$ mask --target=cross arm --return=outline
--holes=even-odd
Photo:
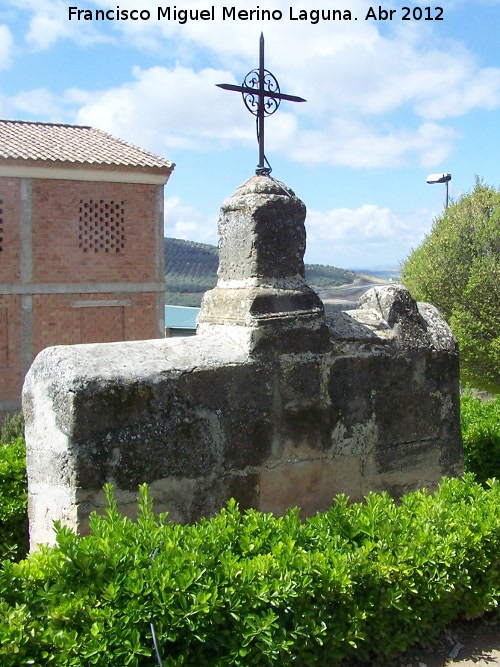
[[[251,94],[259,94],[259,88],[251,88],[243,86],[238,86],[230,84],[216,84],[217,87],[227,90]],[[281,93],[277,93],[265,90],[263,94],[267,97],[271,97],[277,99],[281,99],[289,101],[298,102],[303,102],[307,101],[303,98],[296,96],[289,95]]]

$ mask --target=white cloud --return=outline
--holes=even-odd
[[[207,68],[197,72],[179,65],[172,69],[158,66],[147,69],[134,68],[132,80],[102,92],[69,89],[62,96],[55,96],[45,89],[37,89],[20,93],[11,99],[13,107],[27,114],[33,109],[54,120],[74,121],[95,126],[160,154],[171,154],[180,149],[199,151],[220,150],[236,142],[252,146],[255,142],[255,122],[242,106],[241,97],[216,88],[215,83],[235,81],[230,73]],[[268,151],[285,154],[289,160],[310,165],[341,165],[353,168],[394,167],[416,160],[422,167],[429,168],[439,164],[449,156],[457,137],[455,132],[443,125],[426,121],[413,129],[371,119],[332,115],[329,120],[295,116],[285,107],[278,115],[267,120]]]
[[[90,94],[78,89],[68,89],[60,95],[56,95],[46,88],[36,88],[19,92],[8,98],[0,99],[9,116],[21,116],[26,119],[42,119],[48,122],[75,122],[76,109],[90,98]]]
[[[403,218],[387,207],[381,208],[374,205],[366,204],[356,209],[340,208],[324,211],[308,210],[306,221],[307,237],[307,246],[306,261],[314,263],[322,263],[345,267],[360,266],[373,266],[394,263],[393,256],[402,258],[409,253],[411,249],[418,246],[429,231],[432,223],[432,214],[428,209],[422,209],[408,214]]]
[[[419,115],[429,118],[439,119],[463,115],[476,108],[491,110],[497,108],[500,104],[500,68],[487,68],[477,71],[471,67],[469,71],[465,74],[457,85],[453,86],[443,80],[440,92],[433,97],[423,98],[415,104],[415,110]]]
[[[230,73],[211,69],[196,72],[184,67],[178,66],[171,70],[164,67],[154,67],[147,70],[134,69],[134,80],[102,93],[88,94],[86,101],[77,113],[77,122],[96,126],[161,153],[171,153],[173,149],[218,150],[230,141],[249,143],[255,142],[255,124],[242,107],[241,97],[216,89],[215,83],[235,81]],[[370,167],[399,166],[415,156],[423,167],[432,167],[448,157],[451,151],[456,134],[448,128],[432,123],[423,123],[415,130],[395,128],[389,125],[379,128],[374,122],[336,117],[322,124],[317,120],[309,130],[307,117],[301,115],[300,122],[289,110],[281,111],[278,117],[268,119],[268,146],[270,150],[283,152],[290,159],[310,165],[343,165],[355,168]]]
[[[71,3],[60,0],[4,0],[12,6],[21,10],[23,14],[23,24],[27,26],[25,37],[27,43],[35,49],[44,50],[53,46],[61,39],[70,38],[79,43],[108,42],[113,41],[112,37],[92,22],[74,21],[68,21],[68,9]]]
[[[456,134],[449,128],[432,123],[424,123],[415,130],[397,129],[389,125],[378,127],[376,123],[351,119],[333,119],[325,129],[299,132],[293,139],[290,135],[287,152],[292,159],[310,165],[342,165],[354,168],[398,167],[416,158],[422,167],[432,167],[447,158],[451,152]]]
[[[311,263],[322,263],[345,267],[363,265],[367,266],[394,263],[393,256],[402,258],[419,245],[431,228],[433,215],[428,209],[417,210],[402,216],[397,214],[389,208],[366,204],[356,209],[338,208],[324,211],[316,210],[308,210],[306,219],[307,243],[306,262]],[[217,245],[217,221],[215,216],[205,216],[194,206],[185,204],[177,195],[165,198],[165,236]]]
[[[68,4],[60,0],[7,0],[31,14],[27,36],[28,42],[38,48],[47,48],[63,37],[79,42],[120,40],[127,49],[155,49],[161,57],[184,64],[191,69],[201,56],[217,68],[233,71],[237,78],[256,65],[257,40],[261,29],[266,32],[267,60],[270,69],[279,73],[283,91],[304,95],[309,101],[308,106],[292,112],[318,118],[333,112],[343,117],[387,114],[406,106],[423,120],[438,120],[466,113],[473,108],[495,108],[500,105],[500,68],[482,68],[465,47],[440,35],[441,24],[395,22],[390,25],[362,19],[371,3],[366,0],[350,0],[349,7],[358,21],[323,21],[314,26],[309,22],[288,20],[289,0],[261,0],[257,6],[253,0],[239,0],[238,9],[270,9],[283,11],[282,21],[221,21],[222,3],[215,3],[216,21],[188,21],[184,24],[171,20],[156,20],[158,4],[157,0],[142,0],[140,8],[151,10],[150,21],[68,21]],[[88,0],[88,7],[117,9],[116,0]],[[190,0],[187,7],[194,10],[207,8],[206,0]],[[137,0],[121,0],[120,9],[137,9]],[[293,3],[296,15],[302,5]]]
[[[165,199],[164,206],[164,213],[165,223],[164,232],[166,237],[172,237],[204,243],[217,244],[217,219],[212,216],[204,216],[193,206],[184,204],[178,196],[172,196]]]
[[[53,45],[60,37],[64,37],[68,35],[69,31],[65,21],[62,16],[47,15],[41,14],[35,14],[30,22],[30,28],[27,34],[27,41],[38,48],[45,49]]]
[[[58,98],[46,89],[40,88],[28,91],[20,92],[9,100],[18,113],[20,110],[24,114],[30,114],[34,109],[46,119],[56,119],[60,114],[62,104],[62,100]]]
[[[493,109],[500,106],[500,68],[482,68],[463,46],[444,39],[428,25],[379,27],[377,23],[364,21],[292,22],[287,19],[290,3],[286,0],[261,0],[259,7],[281,9],[286,17],[280,22],[189,21],[183,25],[175,21],[156,21],[157,1],[143,0],[141,8],[150,8],[153,17],[150,21],[68,22],[64,0],[8,0],[32,13],[27,40],[38,48],[48,48],[60,39],[91,40],[124,40],[128,49],[155,48],[173,64],[133,69],[132,78],[104,91],[72,90],[51,98],[49,91],[24,91],[11,100],[14,107],[26,113],[33,109],[54,119],[61,119],[94,125],[161,154],[172,154],[177,150],[220,150],[229,145],[255,143],[255,124],[242,107],[241,96],[216,89],[216,82],[238,83],[242,73],[255,66],[258,32],[265,27],[268,67],[279,74],[282,91],[305,96],[308,104],[298,105],[283,103],[278,116],[267,121],[272,130],[267,134],[269,151],[283,153],[288,159],[310,165],[342,165],[354,168],[394,167],[415,162],[428,169],[437,166],[451,155],[459,135],[445,124],[447,118],[463,115],[476,108]],[[351,0],[352,14],[363,17],[369,5],[366,0]],[[89,6],[117,9],[115,0],[89,0]],[[207,8],[205,0],[189,0],[190,9]],[[121,9],[137,8],[137,0],[121,0]],[[241,0],[237,8],[256,8],[254,0]],[[217,67],[199,67],[199,62],[214,63]],[[222,8],[215,4],[218,17]]]
[[[380,208],[374,205],[366,204],[357,209],[339,208],[323,212],[313,210],[309,210],[307,214],[307,225],[309,233],[315,238],[331,241],[347,241],[355,238],[357,243],[361,240],[375,242],[391,241],[400,236],[402,232],[408,232],[406,225],[388,208]]]
[[[142,145],[164,152],[179,147],[201,150],[211,148],[215,139],[254,141],[254,130],[241,112],[240,99],[226,99],[224,92],[215,87],[216,83],[234,80],[230,73],[207,68],[198,72],[178,65],[173,69],[155,67],[145,70],[136,67],[133,80],[103,93],[88,94],[87,102],[77,111],[76,122],[94,125]]]
[[[445,40],[421,26],[420,30],[400,28],[389,34],[366,35],[362,40],[342,43],[336,52],[323,53],[314,44],[302,52],[302,62],[297,64],[294,72],[284,57],[280,65],[280,72],[297,82],[297,88],[309,103],[308,108],[300,108],[297,112],[328,119],[332,112],[341,117],[376,117],[403,110],[408,117],[416,116],[425,121],[438,120],[463,115],[476,108],[491,109],[500,106],[500,67],[481,67],[472,53],[463,46],[449,39]]]
[[[0,25],[0,70],[9,68],[11,64],[12,58],[12,53],[14,46],[14,42],[11,33],[9,29],[6,25]]]

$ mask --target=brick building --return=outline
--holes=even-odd
[[[23,377],[39,350],[51,345],[145,339],[164,336],[163,205],[163,190],[175,164],[93,128],[68,125],[0,120],[0,412],[19,409]]]

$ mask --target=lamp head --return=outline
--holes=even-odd
[[[426,182],[429,184],[442,183],[446,183],[450,181],[451,179],[451,174],[449,173],[439,173],[437,174],[432,174],[427,177]]]

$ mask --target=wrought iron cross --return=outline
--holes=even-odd
[[[272,171],[264,151],[264,118],[276,112],[282,100],[297,102],[305,102],[306,100],[300,97],[280,93],[280,88],[277,80],[272,73],[264,68],[264,37],[261,32],[259,54],[259,68],[250,71],[245,77],[241,86],[229,84],[215,84],[221,88],[227,90],[241,92],[246,107],[256,117],[257,129],[257,136],[259,148],[259,161],[256,171],[257,175],[268,175]]]

